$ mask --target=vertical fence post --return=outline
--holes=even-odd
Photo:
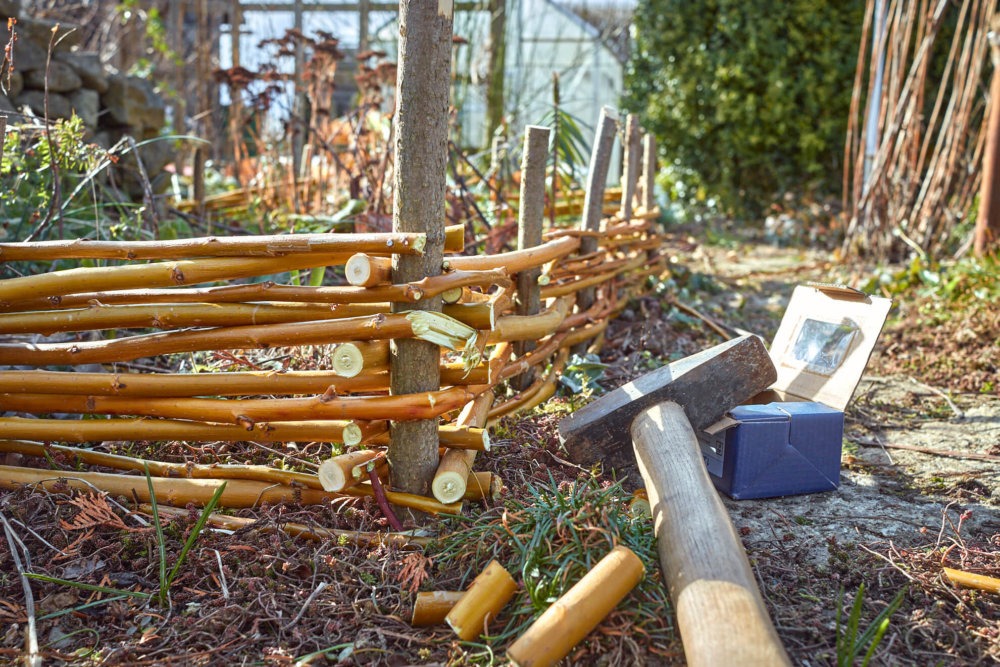
[[[655,136],[647,133],[643,138],[643,174],[642,201],[643,207],[647,213],[655,208],[656,204],[655,195],[655,180],[657,165]]]
[[[414,281],[440,274],[443,260],[449,97],[453,1],[400,0],[399,64],[396,94],[393,230],[397,232],[422,232],[428,236],[423,256],[394,255],[392,276],[395,283]],[[405,492],[429,495],[431,483],[438,464],[438,420],[392,422],[388,458],[391,466],[393,487]],[[417,339],[396,339],[390,347],[390,393],[394,395],[435,391],[440,388],[440,351],[437,345]],[[437,297],[411,304],[393,303],[393,312],[412,309],[441,310],[441,298]]]
[[[539,126],[527,126],[521,168],[521,188],[518,227],[518,250],[523,250],[541,244],[545,197],[545,173],[551,129]],[[540,311],[540,287],[538,283],[540,267],[519,272],[517,276],[517,298],[516,311],[518,315],[534,315]],[[516,356],[522,356],[536,347],[534,341],[523,341],[515,344],[514,348]],[[531,384],[534,373],[533,369],[529,369],[520,376],[519,383],[521,390]]]
[[[623,146],[624,152],[624,168],[622,179],[621,219],[626,223],[632,218],[635,195],[639,178],[641,151],[642,151],[638,120],[636,114],[628,114],[626,118]]]
[[[603,202],[606,183],[618,121],[617,112],[610,107],[602,107],[593,145],[584,204],[583,219],[581,225],[583,231],[599,232],[603,215]],[[577,310],[583,312],[592,307],[595,301],[595,287],[587,287],[577,292]],[[598,245],[598,238],[591,236],[581,238],[580,255],[586,255],[596,252]],[[572,352],[576,354],[585,354],[589,341],[584,341],[573,347]]]

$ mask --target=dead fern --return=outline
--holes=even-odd
[[[91,493],[78,496],[67,501],[68,503],[77,507],[81,511],[70,521],[60,520],[60,525],[63,529],[73,531],[85,530],[100,526],[104,526],[122,530],[131,530],[114,511],[107,502],[104,494]]]

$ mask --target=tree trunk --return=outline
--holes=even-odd
[[[396,94],[394,196],[393,230],[426,232],[427,242],[422,256],[394,256],[392,280],[396,283],[414,281],[441,273],[445,235],[444,215],[445,203],[451,43],[454,5],[451,0],[428,2],[420,0],[400,0],[399,65]],[[427,496],[438,464],[438,435],[437,420],[393,422],[388,453],[394,489]],[[418,340],[397,340],[391,346],[390,367],[390,393],[397,394],[437,391],[440,382],[438,345]],[[410,304],[394,304],[394,310],[409,309],[441,310],[440,296]]]

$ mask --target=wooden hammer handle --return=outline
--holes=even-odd
[[[676,403],[666,402],[647,409],[636,417],[631,426],[634,450],[651,504],[661,564],[674,606],[688,664],[693,667],[701,666],[738,665],[742,667],[791,664],[768,615],[741,542],[706,471],[695,434],[682,408]]]

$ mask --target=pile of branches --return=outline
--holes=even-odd
[[[912,251],[922,256],[939,257],[942,253],[967,250],[972,240],[970,212],[980,179],[990,102],[987,65],[989,53],[987,34],[996,11],[995,3],[985,0],[956,3],[945,0],[918,3],[896,0],[869,0],[858,61],[846,145],[844,184],[845,209],[851,216],[844,245],[844,253],[897,261]]]

